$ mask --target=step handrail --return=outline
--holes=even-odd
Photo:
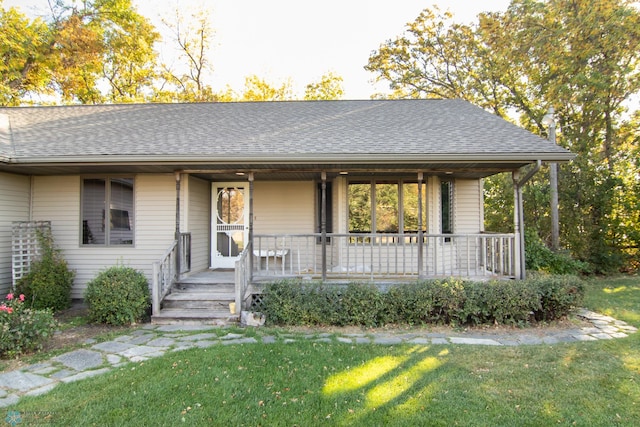
[[[235,263],[235,310],[236,314],[240,313],[243,309],[243,303],[247,289],[249,285],[251,272],[250,269],[250,257],[249,255],[252,251],[252,246],[250,241],[241,254],[239,258]]]
[[[173,284],[177,281],[178,275],[177,260],[178,262],[178,241],[174,240],[170,247],[167,249],[160,260],[153,263],[152,292],[152,315],[159,315],[161,306],[163,300],[170,291]]]

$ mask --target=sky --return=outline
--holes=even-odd
[[[208,10],[215,33],[210,54],[213,71],[207,82],[217,91],[229,86],[236,91],[242,91],[246,75],[256,75],[277,87],[290,77],[296,97],[302,98],[306,84],[319,81],[322,75],[331,72],[343,77],[344,99],[368,99],[373,93],[388,92],[387,84],[372,84],[375,75],[364,70],[370,54],[386,41],[402,34],[407,23],[414,21],[422,10],[435,4],[443,11],[452,11],[457,22],[468,23],[476,21],[477,14],[484,11],[505,11],[510,0],[132,0],[139,12],[150,20],[167,40],[170,36],[160,18],[169,19],[175,15],[176,6],[186,13],[201,6]],[[47,0],[4,0],[4,7],[18,6],[30,16],[48,11]],[[176,63],[176,53],[167,43],[158,47],[162,60],[169,64]]]

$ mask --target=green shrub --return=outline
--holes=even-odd
[[[536,291],[540,301],[540,306],[534,312],[535,320],[540,321],[554,320],[564,317],[573,309],[577,308],[582,304],[585,292],[584,283],[577,276],[559,275],[534,275],[525,281],[527,285]]]
[[[436,303],[433,282],[423,281],[418,283],[406,284],[401,284],[390,288],[387,294],[388,317],[391,323],[406,323],[410,325],[420,325],[432,322],[432,315]]]
[[[6,296],[6,302],[0,303],[0,357],[11,357],[29,351],[40,350],[44,341],[52,334],[57,327],[57,323],[54,319],[51,309],[38,310],[26,307],[24,302],[26,297],[22,294],[16,297],[11,293]]]
[[[588,264],[572,258],[570,254],[566,252],[554,252],[545,245],[536,232],[528,229],[525,236],[525,256],[526,268],[533,271],[544,272],[550,274],[564,275],[587,274],[591,272]]]
[[[115,325],[121,325],[139,322],[147,315],[150,304],[150,296],[148,282],[143,273],[132,268],[117,265],[101,272],[91,281],[87,285],[85,297],[88,307],[88,312],[90,321]]]
[[[565,316],[581,303],[584,291],[580,280],[574,276],[537,276],[526,281],[506,281],[475,282],[456,279],[430,280],[391,286],[385,294],[374,285],[355,283],[334,286],[313,282],[282,281],[268,284],[264,292],[264,309],[269,324],[310,325],[344,325],[380,326],[392,323],[415,325],[420,324],[474,325],[491,324],[525,325],[533,318],[537,320],[552,320]]]
[[[349,283],[341,294],[339,309],[339,321],[338,325],[358,325],[371,327],[380,325],[383,321],[382,316],[384,305],[384,296],[375,285],[358,283]]]
[[[530,320],[532,312],[540,308],[541,303],[537,291],[524,281],[503,281],[477,282],[469,282],[467,290],[468,301],[467,310],[469,324],[485,324],[489,323],[513,325],[524,325]]]
[[[50,309],[54,311],[58,311],[71,307],[71,293],[75,272],[69,270],[67,263],[62,256],[60,251],[54,247],[53,239],[50,232],[38,232],[41,254],[40,258],[32,263],[29,272],[16,283],[16,293],[25,295],[25,302],[33,309]]]

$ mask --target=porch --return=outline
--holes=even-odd
[[[410,234],[378,233],[364,234],[313,233],[309,234],[283,234],[255,235],[248,243],[235,263],[235,269],[224,269],[189,272],[190,240],[185,233],[172,246],[163,259],[155,264],[152,288],[152,310],[156,320],[170,316],[173,308],[178,307],[175,312],[193,319],[234,318],[243,310],[250,308],[253,297],[261,292],[265,283],[286,278],[342,283],[349,281],[366,281],[378,284],[403,282],[442,277],[458,277],[477,280],[496,278],[512,279],[516,277],[516,254],[515,235],[486,233],[472,234]],[[228,310],[231,303],[235,304],[235,314]]]

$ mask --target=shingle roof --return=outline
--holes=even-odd
[[[0,108],[0,161],[4,157],[8,162],[23,163],[47,161],[104,162],[129,158],[142,162],[164,158],[181,159],[268,159],[272,162],[285,161],[292,158],[312,159],[319,162],[339,159],[410,158],[452,160],[470,158],[566,161],[573,157],[568,151],[479,108],[461,100],[372,100],[368,101],[317,101],[303,102],[150,104]],[[2,115],[9,117],[6,124],[2,125]]]

